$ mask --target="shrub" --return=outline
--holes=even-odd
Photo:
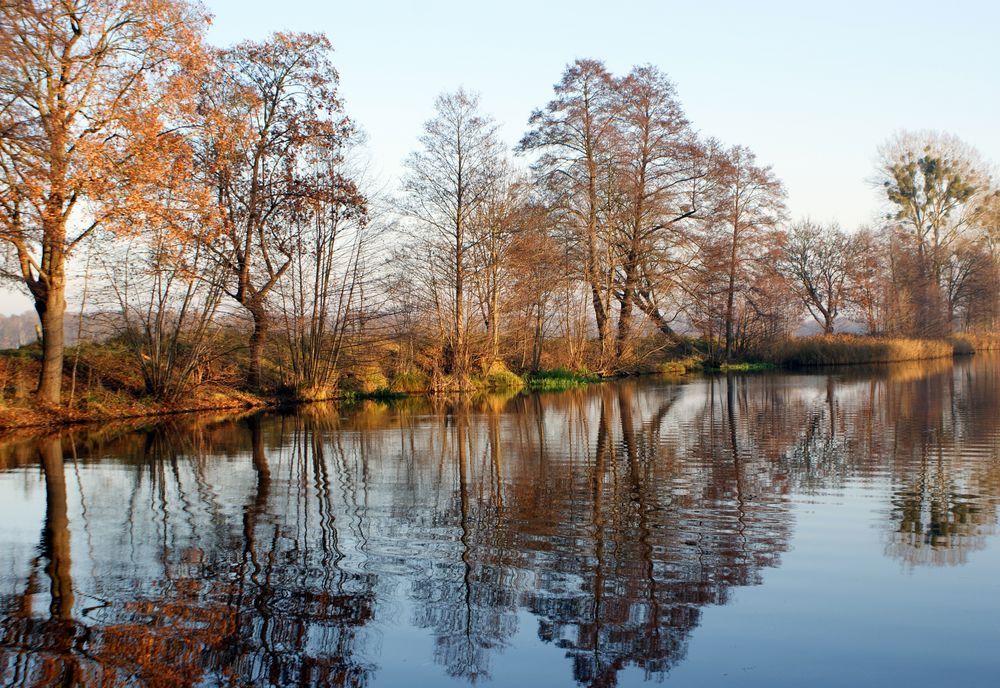
[[[667,361],[657,364],[656,371],[662,375],[683,375],[693,371],[700,370],[704,367],[704,362],[701,358],[694,356],[688,356],[683,358]]]

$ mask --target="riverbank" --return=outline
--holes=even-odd
[[[218,411],[235,412],[324,401],[352,403],[368,400],[390,401],[408,397],[447,394],[515,394],[526,391],[561,391],[582,387],[623,375],[657,374],[676,377],[699,373],[724,372],[748,372],[785,368],[862,365],[941,359],[989,350],[1000,350],[1000,336],[961,334],[944,341],[845,335],[820,335],[787,340],[746,359],[712,366],[703,355],[693,354],[605,376],[582,370],[558,368],[519,375],[498,361],[462,379],[407,369],[389,377],[376,367],[351,371],[343,376],[340,387],[320,390],[249,392],[240,386],[241,375],[222,376],[195,386],[190,393],[170,402],[145,396],[139,380],[123,366],[121,358],[100,349],[89,351],[83,361],[68,358],[64,384],[64,404],[57,406],[39,405],[32,393],[38,370],[36,357],[23,350],[0,352],[0,429],[47,427]]]
[[[524,391],[563,391],[599,382],[606,378],[586,371],[558,368],[521,376],[511,371],[500,361],[463,379],[408,370],[389,377],[377,369],[359,369],[346,374],[340,387],[297,391],[285,389],[257,392],[247,391],[240,386],[238,376],[201,384],[179,399],[170,401],[159,400],[144,394],[140,380],[122,365],[121,359],[98,349],[89,351],[82,365],[74,365],[74,358],[68,358],[64,381],[64,403],[58,406],[41,405],[34,397],[33,390],[38,374],[37,357],[23,350],[0,352],[0,429],[39,428],[218,411],[238,412],[326,401],[350,404],[368,400],[387,401],[440,394],[514,394]]]
[[[123,393],[108,394],[101,397],[75,400],[72,405],[46,406],[30,398],[3,401],[0,407],[0,429],[58,426],[85,423],[92,423],[215,411],[241,411],[280,406],[288,400],[252,394],[234,389],[214,389],[203,391],[181,402],[160,402],[150,399]]]

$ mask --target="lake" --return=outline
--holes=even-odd
[[[161,423],[79,428],[7,441],[0,448],[0,681],[5,686],[96,685],[619,686],[662,682],[671,686],[994,686],[1000,682],[1000,356],[978,357],[864,369],[631,379],[560,393],[455,400],[411,399],[346,407],[316,404],[290,412],[243,416],[178,416]]]

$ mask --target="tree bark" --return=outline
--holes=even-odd
[[[629,353],[629,344],[632,328],[634,299],[636,284],[636,274],[638,270],[638,248],[634,245],[630,250],[626,264],[624,268],[625,278],[619,303],[619,317],[615,351],[617,364],[626,358]]]
[[[260,389],[262,381],[262,369],[263,351],[268,328],[267,316],[262,310],[251,310],[254,326],[250,341],[250,361],[248,375],[248,382],[253,389]]]
[[[34,305],[40,321],[42,340],[42,358],[36,395],[40,402],[56,405],[61,402],[62,377],[65,345],[64,316],[66,308],[63,266],[53,264],[46,284],[39,284],[34,291]]]
[[[727,299],[725,321],[725,338],[724,361],[729,361],[732,355],[733,331],[735,308],[735,290],[739,233],[739,223],[738,218],[734,216],[732,239],[730,250]]]

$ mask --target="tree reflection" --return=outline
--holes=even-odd
[[[763,569],[777,565],[792,533],[788,493],[850,489],[858,480],[883,487],[886,553],[910,566],[960,563],[994,531],[1000,482],[1000,370],[930,365],[854,373],[706,377],[683,385],[628,381],[560,394],[363,404],[351,410],[315,404],[294,414],[177,422],[144,430],[47,436],[0,448],[0,465],[44,496],[40,536],[0,580],[0,673],[3,685],[366,685],[374,676],[383,630],[402,621],[422,629],[433,638],[433,658],[445,674],[471,682],[489,680],[527,612],[535,619],[538,640],[561,647],[573,679],[582,685],[612,686],[627,667],[660,679],[685,656],[689,639],[706,606],[726,604],[734,588],[761,583]]]
[[[73,685],[81,682],[83,669],[73,648],[77,630],[73,620],[74,594],[66,480],[62,444],[58,436],[41,438],[36,444],[38,460],[44,476],[45,494],[45,514],[37,557],[31,561],[29,578],[21,593],[4,596],[3,607],[5,615],[2,628],[2,651],[5,685]],[[48,594],[47,614],[36,614],[33,609],[36,596],[43,597]],[[42,584],[38,573],[41,566],[47,585]]]
[[[698,624],[703,605],[724,603],[730,586],[757,583],[757,567],[774,562],[787,541],[788,512],[766,508],[781,498],[772,491],[771,479],[753,485],[760,509],[745,500],[746,482],[732,423],[736,410],[729,405],[721,423],[712,422],[721,401],[710,392],[703,410],[710,432],[691,459],[680,454],[664,432],[678,391],[658,398],[652,409],[645,406],[648,400],[636,398],[634,385],[625,384],[601,393],[587,491],[577,488],[563,495],[558,484],[549,484],[545,502],[557,509],[555,538],[574,539],[573,513],[590,513],[590,521],[582,530],[593,534],[593,543],[585,549],[555,551],[539,591],[529,596],[531,608],[541,619],[539,635],[565,648],[573,663],[574,678],[583,685],[615,685],[618,672],[630,664],[642,668],[648,676],[662,676],[685,655],[688,634]],[[588,500],[590,509],[582,509],[581,498]]]
[[[972,374],[971,363],[956,365],[938,362],[895,366],[859,375],[827,375],[825,396],[803,397],[797,400],[806,421],[792,445],[784,452],[797,485],[809,489],[844,489],[852,478],[891,481],[892,489],[887,509],[886,554],[909,566],[963,564],[969,553],[985,546],[985,537],[995,531],[998,488],[996,455],[1000,404],[996,372],[986,360],[979,374]]]
[[[106,543],[113,550],[126,539],[136,543],[131,565],[121,551],[98,551],[91,564],[103,567],[99,590],[88,591],[88,599],[102,598],[93,607],[75,606],[70,572],[69,525],[61,439],[40,442],[40,461],[45,474],[47,508],[41,550],[50,587],[48,618],[34,615],[30,599],[37,586],[30,578],[20,600],[5,600],[2,646],[4,685],[316,685],[364,686],[373,668],[356,647],[357,631],[373,617],[373,576],[338,569],[331,489],[322,467],[324,453],[315,450],[316,431],[307,421],[288,429],[291,445],[279,444],[282,465],[299,470],[300,491],[287,493],[280,509],[272,508],[271,481],[264,431],[256,417],[240,433],[249,445],[248,458],[256,478],[240,522],[225,511],[204,473],[206,456],[190,453],[193,438],[166,428],[145,436],[143,457],[129,457],[134,464],[122,486],[132,491],[131,502],[152,504],[152,520],[139,510],[118,526],[128,537]],[[315,531],[298,520],[318,515],[325,523]],[[111,510],[101,510],[103,531],[114,526]],[[222,439],[226,442],[234,428],[223,428]]]

